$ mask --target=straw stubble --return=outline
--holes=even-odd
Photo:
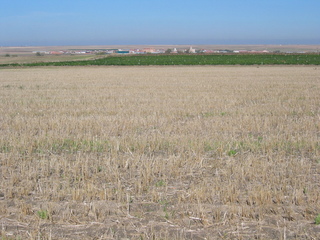
[[[152,236],[159,238],[177,239],[214,236],[237,237],[283,237],[283,231],[289,231],[285,236],[307,236],[303,229],[307,229],[310,237],[320,236],[311,222],[320,211],[319,175],[320,159],[319,153],[320,111],[320,86],[319,69],[314,67],[255,67],[203,67],[75,67],[4,69],[0,70],[0,111],[1,207],[1,216],[6,220],[12,215],[17,224],[34,222],[24,230],[34,237],[39,235],[39,221],[50,221],[50,236],[72,237],[67,230],[61,233],[57,226],[77,224],[84,224],[83,230],[89,238],[104,232],[105,236],[111,237],[115,221],[96,231],[86,230],[89,223],[106,223],[110,218],[123,223],[112,236]],[[37,214],[45,211],[47,218],[41,219]],[[1,222],[10,229],[10,220]],[[142,226],[140,230],[134,229],[134,224]],[[48,237],[46,229],[40,233]],[[3,235],[15,230],[3,231]]]

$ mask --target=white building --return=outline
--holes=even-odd
[[[189,53],[196,53],[195,49],[192,48],[192,46],[190,46],[189,51]]]

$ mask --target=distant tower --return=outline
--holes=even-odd
[[[192,48],[192,46],[190,46],[189,51],[189,53],[195,53],[195,49]]]
[[[172,52],[173,53],[177,53],[178,52],[176,48],[174,48]]]

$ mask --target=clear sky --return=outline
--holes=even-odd
[[[320,0],[109,0],[0,0],[0,46],[73,45],[106,45],[137,44],[160,45],[165,44],[169,45],[178,44],[320,44]]]

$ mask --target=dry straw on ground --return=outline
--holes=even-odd
[[[320,69],[316,67],[255,67],[204,67],[96,67],[0,69],[0,221],[2,238],[7,239],[25,238],[30,239],[127,239],[316,239],[320,237],[320,227],[314,224],[314,219],[320,212]]]

